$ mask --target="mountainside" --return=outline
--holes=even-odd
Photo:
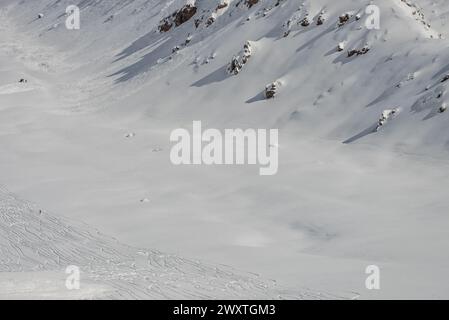
[[[407,149],[429,145],[446,150],[445,120],[438,116],[438,110],[446,101],[446,83],[441,83],[448,70],[445,58],[448,54],[446,37],[449,27],[444,24],[449,5],[443,1],[376,1],[381,10],[380,30],[367,30],[365,9],[371,1],[298,1],[288,0],[253,1],[201,1],[190,2],[183,1],[84,1],[80,3],[82,26],[80,31],[68,32],[65,27],[65,9],[71,1],[42,1],[17,3],[11,14],[19,20],[18,30],[57,48],[56,61],[34,61],[43,68],[57,69],[63,65],[69,69],[58,88],[63,94],[68,109],[87,111],[116,104],[135,105],[135,95],[151,97],[151,105],[142,106],[146,112],[164,119],[174,112],[178,118],[201,118],[219,126],[237,122],[243,125],[292,127],[302,132],[312,130],[314,136],[353,141],[360,137],[355,134],[371,128],[384,109],[399,108],[401,112],[394,124],[376,137],[366,137],[367,142],[398,145]],[[234,55],[241,51],[246,41],[250,41],[253,51],[251,61],[237,77],[228,76],[224,71]],[[282,83],[279,96],[267,106],[260,94],[266,85],[275,81]],[[168,20],[189,6],[196,9],[178,25]],[[348,51],[368,46],[370,50],[367,55],[348,57]],[[348,22],[338,27],[339,16],[347,13],[351,16]],[[170,88],[182,89],[182,95],[166,95]],[[165,32],[160,30],[165,23],[174,25]],[[343,41],[346,48],[338,53],[337,46]],[[183,101],[191,101],[191,108],[183,108]],[[310,25],[302,26],[303,19],[310,19]],[[43,13],[43,19],[37,19],[37,13]],[[226,109],[219,102],[228,101]],[[321,16],[324,23],[316,25]]]
[[[65,234],[54,234],[55,218],[45,217],[43,233],[69,244],[61,247],[47,244],[49,269],[33,243],[43,240],[29,235],[36,230],[39,219],[1,192],[0,251],[0,282],[12,271],[16,274],[59,269],[71,261],[89,266],[82,256],[108,261],[108,250],[117,250],[117,260],[105,270],[118,269],[117,275],[133,273],[134,289],[114,280],[100,281],[106,297],[150,298],[171,297],[233,297],[233,290],[217,294],[195,289],[196,280],[206,287],[209,281],[218,281],[213,289],[220,291],[228,282],[243,281],[247,286],[240,296],[313,298],[321,296],[298,288],[308,287],[339,296],[369,298],[448,298],[448,285],[442,280],[449,265],[447,228],[449,224],[447,192],[449,136],[447,87],[449,83],[449,2],[444,0],[156,0],[56,0],[22,1],[2,0],[0,12],[0,180],[12,192],[52,212],[83,221],[133,246],[117,246],[114,242],[61,222]],[[192,130],[192,121],[201,121],[204,128],[279,128],[279,174],[267,177],[258,176],[256,166],[174,166],[170,161],[170,133],[177,128]],[[131,266],[138,250],[133,248],[151,248],[174,253],[169,259],[187,291],[154,292],[146,290],[148,273],[169,274],[163,265],[134,273]],[[383,280],[382,290],[370,291],[365,288],[365,267],[372,264],[380,266]],[[180,256],[230,265],[235,268],[216,279],[214,267],[208,267],[202,280],[202,266]],[[67,6],[74,4],[80,8],[81,30],[68,30],[65,25]],[[295,289],[290,291],[270,287],[269,282],[238,273],[235,269],[252,271]],[[7,235],[8,223],[31,223],[32,229],[17,227],[17,242]],[[379,29],[367,28],[374,14],[372,4],[379,7]],[[26,211],[27,219],[19,220],[15,211]],[[93,248],[89,250],[79,242],[91,241]],[[32,250],[21,256],[21,249]]]

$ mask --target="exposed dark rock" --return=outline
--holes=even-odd
[[[399,110],[396,108],[394,109],[388,109],[383,111],[380,118],[379,118],[377,126],[376,131],[378,130],[387,123],[388,120],[397,114]]]
[[[241,54],[233,57],[227,69],[228,73],[236,75],[238,75],[243,67],[249,60],[251,57],[252,53],[251,44],[248,42],[246,42],[243,48],[243,50]]]
[[[228,4],[227,2],[222,2],[224,3],[221,3],[217,6],[216,11],[220,10],[221,9],[225,8],[229,5]]]
[[[249,7],[247,8],[250,8],[255,5],[260,1],[258,0],[245,0],[245,4]]]
[[[349,13],[346,13],[342,14],[339,18],[338,26],[340,26],[340,27],[344,25],[351,19],[352,15],[352,14]]]
[[[323,25],[326,19],[325,18],[324,14],[320,14],[317,19],[317,25]]]
[[[167,32],[172,28],[173,24],[168,21],[169,20],[163,20],[159,26],[159,31],[162,32]]]
[[[177,11],[172,14],[172,15],[165,18],[161,21],[158,28],[160,32],[167,32],[175,25],[176,27],[190,20],[196,13],[197,12],[197,8],[192,5],[188,4],[183,7]],[[196,26],[196,22],[195,20],[195,24]]]
[[[360,56],[358,55],[363,55],[369,52],[370,50],[369,46],[367,45],[360,49],[353,49],[348,51],[348,57],[351,57],[355,55]]]
[[[304,16],[304,20],[303,18],[300,23],[302,25],[300,26],[306,27],[310,25],[311,23],[310,19],[307,15],[305,18]]]
[[[174,21],[176,26],[178,26],[188,21],[196,14],[197,10],[198,9],[194,6],[190,5],[185,5],[185,6],[175,13]]]
[[[210,16],[206,22],[206,26],[210,26],[211,25],[215,22],[216,18],[213,16],[211,16],[211,18]]]
[[[265,91],[265,95],[266,99],[271,99],[275,97],[277,93],[278,87],[278,83],[276,82],[274,82],[266,86]]]

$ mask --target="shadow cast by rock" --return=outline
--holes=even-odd
[[[377,123],[376,123],[371,126],[357,134],[348,139],[343,142],[343,144],[349,144],[354,142],[368,135],[376,133],[377,131],[378,126]]]
[[[254,103],[260,101],[266,100],[266,99],[265,95],[263,91],[262,91],[255,96],[247,100],[245,103],[249,104]]]
[[[223,81],[232,75],[227,74],[227,67],[223,66],[208,75],[197,81],[190,86],[195,87],[201,87],[214,83]]]

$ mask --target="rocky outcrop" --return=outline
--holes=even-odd
[[[313,21],[309,18],[310,17],[306,15],[301,21],[300,24],[301,26],[305,27],[309,26],[312,22]]]
[[[340,27],[344,25],[352,18],[353,14],[348,12],[345,13],[339,16],[338,26]]]
[[[249,60],[251,57],[252,53],[252,49],[251,45],[249,41],[247,41],[244,46],[242,51],[241,54],[233,57],[227,69],[228,73],[231,74],[238,75],[243,67]]]
[[[342,51],[345,49],[346,43],[344,42],[340,42],[337,47],[337,51],[341,52]]]
[[[215,10],[216,11],[223,9],[227,7],[228,7],[228,3],[225,1],[221,3],[220,3]]]
[[[323,12],[321,12],[318,17],[317,19],[317,23],[315,24],[319,25],[323,25],[326,19],[325,13]]]
[[[245,3],[248,8],[250,8],[255,5],[260,1],[258,0],[245,0]]]
[[[267,85],[265,88],[265,92],[264,92],[266,99],[271,99],[275,97],[278,91],[279,84],[277,81]]]
[[[158,28],[160,32],[168,32],[174,26],[178,27],[188,21],[195,15],[197,11],[197,7],[193,5],[189,4],[188,4],[183,7],[177,11],[172,14],[172,15],[165,18],[161,21]]]
[[[388,109],[383,111],[380,118],[379,119],[377,124],[376,131],[380,129],[381,127],[385,125],[387,121],[397,114],[399,110],[396,108],[394,109]]]
[[[348,51],[348,57],[353,57],[355,55],[360,56],[358,55],[363,55],[369,52],[370,51],[370,47],[367,45],[366,44],[363,48],[359,49],[353,49]]]

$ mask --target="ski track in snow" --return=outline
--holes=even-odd
[[[329,294],[316,293],[309,290],[289,290],[277,286],[276,282],[263,279],[256,275],[240,272],[230,267],[211,265],[156,251],[139,249],[127,246],[83,224],[67,221],[63,218],[53,216],[17,198],[0,187],[0,298],[18,297],[23,298],[50,298],[107,299],[304,299],[315,299],[338,298]],[[65,288],[65,267],[75,265],[81,268],[81,287],[79,292],[71,292]]]
[[[19,93],[31,91],[36,90],[36,88],[25,84],[10,84],[6,85],[0,86],[0,95],[5,95]]]

